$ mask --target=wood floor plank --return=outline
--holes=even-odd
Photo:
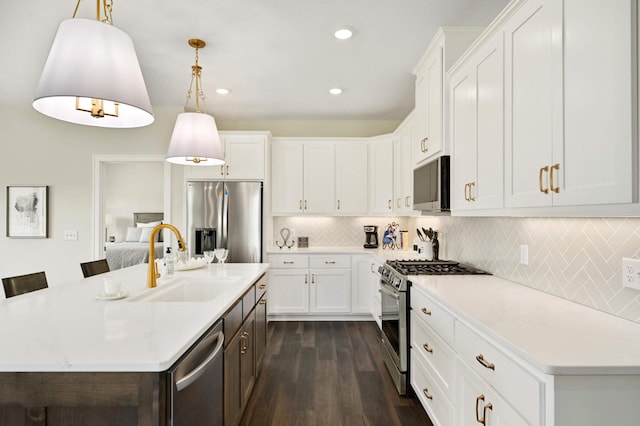
[[[240,424],[255,426],[269,425],[332,426],[359,426],[398,425],[433,426],[415,396],[399,396],[383,361],[379,330],[374,322],[354,322],[324,321],[314,322],[292,321],[269,323],[269,345],[266,352],[262,371],[259,376]]]

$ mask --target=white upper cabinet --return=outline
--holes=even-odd
[[[272,209],[272,214],[328,214],[335,213],[335,143],[322,141],[282,140],[274,140],[271,145]]]
[[[369,163],[371,166],[369,172],[369,185],[370,199],[369,212],[376,215],[389,215],[393,214],[393,171],[394,167],[393,156],[393,135],[386,135],[372,139],[369,145]]]
[[[186,166],[184,172],[186,179],[214,179],[218,180],[222,179],[237,180],[264,180],[265,176],[265,155],[267,142],[269,138],[269,132],[220,132],[220,138],[226,163],[220,166]]]
[[[562,2],[547,0],[528,0],[505,23],[505,131],[506,138],[505,203],[508,207],[569,206],[630,203],[634,201],[633,184],[634,143],[632,132],[635,121],[633,116],[637,75],[632,74],[638,54],[631,49],[636,45],[635,21],[632,17],[636,2],[631,0],[566,0]]]
[[[338,140],[336,143],[336,212],[339,214],[362,214],[367,212],[368,204],[368,145],[366,141],[359,142],[346,140],[342,141]]]
[[[503,39],[502,32],[498,32],[469,57],[460,67],[452,71],[450,76],[451,130],[453,170],[452,187],[452,207],[454,211],[499,208],[503,207],[504,126],[503,89],[504,82],[503,71]]]
[[[462,54],[481,32],[480,28],[440,28],[423,55],[413,72],[416,76],[415,91],[415,118],[417,131],[413,141],[414,151],[413,155],[416,165],[436,155],[449,152],[444,142],[446,138],[445,131],[446,114],[442,112],[446,110],[445,83],[444,75],[446,71]]]
[[[393,147],[394,177],[393,175],[394,189],[394,212],[401,215],[414,213],[413,206],[413,168],[414,164],[413,157],[413,143],[416,133],[416,123],[412,112],[398,128],[394,134]]]

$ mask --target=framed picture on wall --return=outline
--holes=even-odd
[[[48,186],[42,185],[38,186],[20,185],[7,186],[6,201],[6,235],[10,238],[48,238]]]

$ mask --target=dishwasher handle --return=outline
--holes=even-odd
[[[217,339],[217,343],[214,349],[208,357],[198,366],[175,383],[177,391],[181,391],[187,387],[195,381],[203,374],[205,370],[222,349],[224,342],[224,335],[222,331],[216,333],[211,335],[207,340],[212,340]]]

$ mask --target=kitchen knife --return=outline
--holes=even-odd
[[[422,234],[418,228],[416,228],[417,234],[417,235],[421,241],[425,241],[425,240]]]

